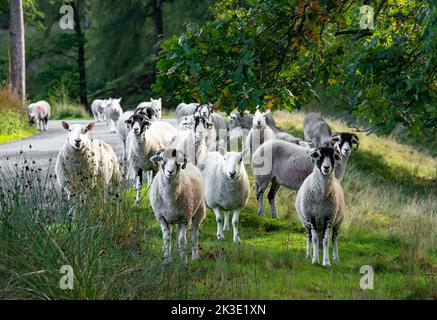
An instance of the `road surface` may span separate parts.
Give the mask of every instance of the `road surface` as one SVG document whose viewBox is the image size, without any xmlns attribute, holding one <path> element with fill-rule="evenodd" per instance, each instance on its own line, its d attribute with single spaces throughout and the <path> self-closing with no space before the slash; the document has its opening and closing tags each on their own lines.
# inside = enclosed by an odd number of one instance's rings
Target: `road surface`
<svg viewBox="0 0 437 320">
<path fill-rule="evenodd" d="M 22 157 L 28 160 L 32 160 L 36 162 L 39 168 L 45 169 L 49 167 L 50 159 L 52 160 L 52 169 L 58 154 L 65 141 L 67 133 L 63 128 L 60 121 L 49 121 L 48 127 L 48 131 L 36 135 L 29 138 L 24 139 L 4 144 L 0 144 L 0 166 L 7 161 L 9 162 Z M 120 161 L 122 154 L 122 142 L 118 135 L 110 132 L 106 123 L 101 122 L 97 122 L 94 128 L 90 132 L 90 136 L 95 139 L 101 139 L 112 146 Z M 91 120 L 73 120 L 68 122 L 72 124 L 87 124 Z M 162 118 L 162 120 L 170 123 L 176 126 L 176 118 Z"/>
</svg>

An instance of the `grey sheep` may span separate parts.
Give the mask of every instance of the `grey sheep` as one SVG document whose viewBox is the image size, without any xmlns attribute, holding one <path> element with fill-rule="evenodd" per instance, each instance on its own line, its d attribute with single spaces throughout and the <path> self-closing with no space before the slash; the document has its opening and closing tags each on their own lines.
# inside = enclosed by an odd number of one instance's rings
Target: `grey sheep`
<svg viewBox="0 0 437 320">
<path fill-rule="evenodd" d="M 165 262 L 171 261 L 171 229 L 174 224 L 178 225 L 177 237 L 181 260 L 186 263 L 187 262 L 186 249 L 186 243 L 187 229 L 191 226 L 192 248 L 192 260 L 199 259 L 198 234 L 206 214 L 205 210 L 204 191 L 204 181 L 201 173 L 197 167 L 190 163 L 187 163 L 187 158 L 180 152 L 175 149 L 167 149 L 155 155 L 151 159 L 156 165 L 160 164 L 160 169 L 152 183 L 149 194 L 150 202 L 155 216 L 161 227 L 163 238 L 163 249 Z"/>
<path fill-rule="evenodd" d="M 312 264 L 319 263 L 319 248 L 323 248 L 323 260 L 322 265 L 326 267 L 330 266 L 329 251 L 329 236 L 332 228 L 332 234 L 333 256 L 334 261 L 339 261 L 338 248 L 338 234 L 343 218 L 345 205 L 343 191 L 340 184 L 334 175 L 334 169 L 336 165 L 341 159 L 339 154 L 333 147 L 321 147 L 314 150 L 310 155 L 315 163 L 313 171 L 305 180 L 299 190 L 296 198 L 295 205 L 298 216 L 306 231 L 307 241 L 306 258 L 311 260 L 311 241 L 313 246 Z"/>
<path fill-rule="evenodd" d="M 330 141 L 331 141 L 332 131 L 330 127 L 326 122 L 321 116 L 320 114 L 314 113 L 310 113 L 305 116 L 304 121 L 304 137 L 305 141 L 315 143 L 316 147 L 324 146 L 329 145 Z"/>
</svg>

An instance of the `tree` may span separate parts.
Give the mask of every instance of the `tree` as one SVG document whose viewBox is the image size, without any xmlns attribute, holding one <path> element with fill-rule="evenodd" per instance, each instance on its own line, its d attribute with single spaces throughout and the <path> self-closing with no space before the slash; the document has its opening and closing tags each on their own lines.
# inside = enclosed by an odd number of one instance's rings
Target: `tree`
<svg viewBox="0 0 437 320">
<path fill-rule="evenodd" d="M 249 110 L 254 111 L 258 105 L 268 108 L 299 108 L 310 101 L 321 97 L 320 93 L 327 93 L 338 101 L 337 106 L 367 119 L 373 124 L 388 131 L 398 123 L 405 124 L 413 135 L 418 135 L 426 129 L 435 130 L 437 123 L 436 81 L 437 49 L 437 5 L 435 0 L 422 1 L 416 0 L 395 1 L 379 0 L 358 1 L 314 0 L 221 0 L 211 9 L 215 19 L 199 25 L 190 23 L 182 35 L 173 37 L 162 44 L 162 51 L 158 63 L 158 76 L 153 88 L 159 92 L 176 95 L 178 100 L 212 101 L 219 108 L 228 112 L 236 108 L 240 111 Z M 373 29 L 362 26 L 360 8 L 364 3 L 372 7 L 374 24 Z"/>
<path fill-rule="evenodd" d="M 25 62 L 25 41 L 24 34 L 25 36 L 24 23 L 22 0 L 10 0 L 10 33 L 11 37 L 10 60 L 10 81 L 13 89 L 19 97 L 23 105 L 24 105 L 26 97 L 26 85 Z"/>
</svg>

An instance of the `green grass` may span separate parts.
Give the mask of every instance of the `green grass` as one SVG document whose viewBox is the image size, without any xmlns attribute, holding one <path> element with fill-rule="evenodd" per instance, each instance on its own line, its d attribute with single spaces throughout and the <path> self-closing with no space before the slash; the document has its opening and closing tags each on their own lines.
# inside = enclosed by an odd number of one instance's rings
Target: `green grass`
<svg viewBox="0 0 437 320">
<path fill-rule="evenodd" d="M 20 102 L 15 95 L 13 95 L 11 91 L 6 88 L 0 88 L 0 144 L 24 138 L 33 135 L 37 132 L 35 128 L 30 126 L 27 120 L 28 118 L 25 108 L 22 108 Z"/>
<path fill-rule="evenodd" d="M 341 231 L 339 248 L 341 261 L 328 269 L 313 265 L 304 259 L 305 236 L 294 210 L 295 191 L 281 189 L 278 194 L 277 203 L 281 221 L 258 217 L 253 189 L 248 208 L 242 212 L 240 222 L 241 245 L 233 245 L 231 231 L 225 231 L 226 240 L 219 242 L 215 239 L 216 225 L 213 213 L 209 210 L 200 235 L 201 259 L 184 267 L 179 263 L 174 233 L 172 243 L 174 258 L 169 266 L 161 264 L 161 231 L 149 206 L 146 187 L 143 191 L 143 201 L 139 207 L 133 208 L 134 191 L 121 189 L 120 195 L 103 196 L 97 189 L 85 204 L 77 203 L 79 215 L 72 219 L 66 217 L 67 205 L 54 191 L 47 195 L 48 199 L 42 199 L 40 190 L 55 183 L 52 177 L 38 177 L 37 167 L 30 166 L 29 171 L 14 168 L 13 161 L 9 165 L 12 171 L 25 171 L 22 182 L 12 186 L 0 185 L 0 293 L 0 298 L 55 299 L 395 299 L 437 299 L 437 273 L 436 160 L 389 138 L 360 135 L 361 148 L 351 156 L 342 184 L 346 198 L 346 218 Z M 296 134 L 301 134 L 302 114 L 277 114 L 276 119 L 281 126 Z M 59 290 L 59 267 L 69 263 L 75 271 L 75 290 Z M 362 265 L 371 265 L 375 272 L 374 290 L 362 290 L 359 285 L 361 275 L 359 271 Z M 331 125 L 338 131 L 346 129 L 341 121 L 332 121 Z"/>
</svg>

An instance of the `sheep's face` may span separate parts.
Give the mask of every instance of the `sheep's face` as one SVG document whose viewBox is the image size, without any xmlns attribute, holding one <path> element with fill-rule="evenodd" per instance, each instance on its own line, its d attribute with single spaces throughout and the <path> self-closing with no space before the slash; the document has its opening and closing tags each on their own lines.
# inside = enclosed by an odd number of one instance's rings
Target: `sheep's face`
<svg viewBox="0 0 437 320">
<path fill-rule="evenodd" d="M 29 123 L 34 125 L 38 118 L 38 114 L 37 107 L 35 107 L 35 104 L 28 106 L 28 115 Z"/>
<path fill-rule="evenodd" d="M 194 116 L 194 130 L 196 142 L 198 142 L 204 139 L 206 135 L 207 131 L 207 130 L 212 129 L 213 125 L 213 124 L 209 122 L 206 118 L 198 116 Z"/>
<path fill-rule="evenodd" d="M 336 149 L 340 152 L 342 156 L 347 156 L 351 153 L 353 145 L 355 145 L 357 149 L 359 146 L 359 139 L 357 135 L 353 133 L 335 133 L 331 138 L 331 143 L 335 149 Z"/>
<path fill-rule="evenodd" d="M 110 102 L 110 100 L 104 100 L 99 104 L 98 111 L 101 113 L 105 112 Z"/>
<path fill-rule="evenodd" d="M 111 108 L 115 110 L 121 108 L 120 101 L 121 103 L 121 98 L 117 99 L 114 99 L 110 98 L 107 102 L 107 108 Z"/>
<path fill-rule="evenodd" d="M 228 127 L 230 130 L 240 126 L 239 121 L 239 116 L 237 114 L 233 113 L 229 116 L 228 125 Z"/>
<path fill-rule="evenodd" d="M 149 128 L 150 124 L 151 124 L 149 119 L 146 115 L 142 114 L 133 114 L 129 119 L 125 121 L 127 125 L 131 128 L 131 130 L 136 136 L 140 136 L 143 132 Z"/>
<path fill-rule="evenodd" d="M 261 129 L 261 128 L 266 126 L 266 115 L 270 112 L 268 111 L 263 113 L 258 110 L 257 110 L 254 116 L 253 121 L 253 127 L 257 129 Z"/>
<path fill-rule="evenodd" d="M 327 176 L 332 173 L 336 165 L 340 162 L 341 158 L 339 153 L 335 149 L 331 147 L 321 147 L 314 150 L 311 154 L 312 161 L 315 163 L 316 167 L 320 170 L 322 174 Z"/>
<path fill-rule="evenodd" d="M 186 116 L 181 119 L 180 124 L 181 125 L 185 128 L 189 129 L 193 129 L 194 125 L 194 120 L 193 116 Z"/>
<path fill-rule="evenodd" d="M 149 119 L 150 120 L 157 120 L 157 112 L 155 108 L 151 106 L 147 106 L 143 107 L 140 107 L 136 109 L 135 114 L 139 114 L 147 116 Z"/>
<path fill-rule="evenodd" d="M 155 166 L 157 166 L 159 162 L 162 170 L 166 178 L 172 179 L 178 175 L 180 171 L 186 168 L 187 163 L 187 159 L 185 155 L 175 149 L 169 149 L 158 152 L 155 156 L 150 159 Z"/>
<path fill-rule="evenodd" d="M 243 160 L 245 156 L 249 153 L 249 149 L 244 149 L 241 153 L 235 152 L 227 152 L 224 148 L 220 147 L 219 150 L 220 153 L 223 157 L 223 162 L 222 169 L 224 174 L 230 179 L 234 180 L 238 179 L 241 175 L 244 169 L 244 164 Z"/>
<path fill-rule="evenodd" d="M 64 121 L 62 123 L 63 128 L 68 131 L 67 141 L 70 146 L 75 149 L 78 150 L 82 149 L 88 142 L 89 140 L 88 132 L 94 127 L 94 122 L 89 123 L 87 126 L 85 126 L 77 124 L 71 125 Z"/>
<path fill-rule="evenodd" d="M 193 113 L 197 116 L 200 116 L 209 119 L 210 116 L 212 112 L 212 105 L 210 104 L 205 104 L 197 107 L 195 113 Z"/>
</svg>

